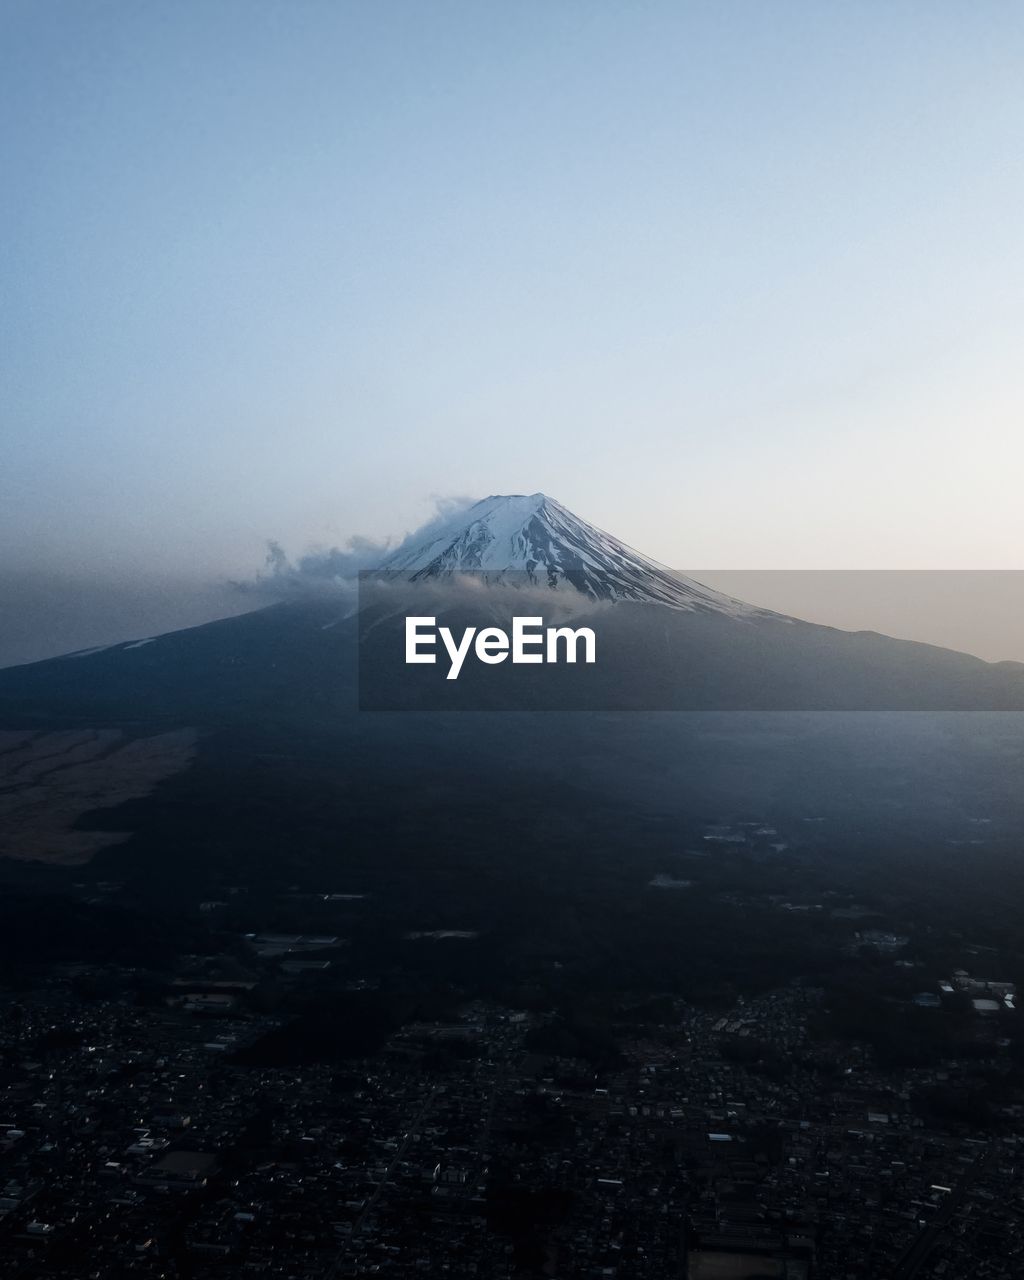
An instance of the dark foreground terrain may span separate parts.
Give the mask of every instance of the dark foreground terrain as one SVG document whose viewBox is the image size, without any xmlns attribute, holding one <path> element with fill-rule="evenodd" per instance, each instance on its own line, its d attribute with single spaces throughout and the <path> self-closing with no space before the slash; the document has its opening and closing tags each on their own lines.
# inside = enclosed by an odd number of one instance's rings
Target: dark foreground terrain
<svg viewBox="0 0 1024 1280">
<path fill-rule="evenodd" d="M 447 727 L 372 718 L 361 742 L 221 726 L 201 734 L 196 761 L 143 794 L 84 814 L 73 825 L 113 840 L 78 866 L 7 857 L 0 920 L 0 1214 L 4 1274 L 14 1277 L 430 1275 L 684 1277 L 1015 1277 L 1024 1266 L 1024 1040 L 1015 995 L 1024 978 L 1019 929 L 1024 885 L 1013 774 L 1021 745 L 1011 722 L 879 723 L 691 723 L 523 718 L 458 716 Z M 551 768 L 556 741 L 576 767 Z"/>
</svg>

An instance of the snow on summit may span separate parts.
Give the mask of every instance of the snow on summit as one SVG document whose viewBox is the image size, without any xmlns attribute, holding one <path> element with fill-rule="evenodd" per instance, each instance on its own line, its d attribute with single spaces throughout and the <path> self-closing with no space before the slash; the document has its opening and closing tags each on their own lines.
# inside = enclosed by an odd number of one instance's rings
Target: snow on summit
<svg viewBox="0 0 1024 1280">
<path fill-rule="evenodd" d="M 523 574 L 529 582 L 554 588 L 569 585 L 592 599 L 657 603 L 678 609 L 715 611 L 742 617 L 762 612 L 674 572 L 581 519 L 544 493 L 529 495 L 491 495 L 463 511 L 419 546 L 403 547 L 384 562 L 383 569 L 407 573 L 412 580 L 438 578 L 459 571 L 483 571 L 492 582 L 506 574 Z"/>
</svg>

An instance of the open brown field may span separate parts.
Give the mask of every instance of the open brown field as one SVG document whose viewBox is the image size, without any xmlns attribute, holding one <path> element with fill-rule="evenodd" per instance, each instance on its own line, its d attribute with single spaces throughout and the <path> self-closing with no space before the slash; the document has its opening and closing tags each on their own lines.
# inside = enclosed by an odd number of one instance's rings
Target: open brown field
<svg viewBox="0 0 1024 1280">
<path fill-rule="evenodd" d="M 197 737 L 195 729 L 187 728 L 148 737 L 129 739 L 119 730 L 0 731 L 0 856 L 74 866 L 88 861 L 100 848 L 128 839 L 129 831 L 76 830 L 80 818 L 94 810 L 107 809 L 150 794 L 159 783 L 187 768 L 195 756 Z"/>
</svg>

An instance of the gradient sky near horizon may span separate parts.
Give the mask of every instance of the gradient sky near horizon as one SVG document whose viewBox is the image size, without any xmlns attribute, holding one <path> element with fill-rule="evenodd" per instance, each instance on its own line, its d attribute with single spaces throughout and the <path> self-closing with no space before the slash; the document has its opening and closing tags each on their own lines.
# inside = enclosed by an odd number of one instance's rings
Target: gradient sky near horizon
<svg viewBox="0 0 1024 1280">
<path fill-rule="evenodd" d="M 126 591 L 149 580 L 208 583 L 258 570 L 269 538 L 291 550 L 401 534 L 429 517 L 436 496 L 542 491 L 669 565 L 739 568 L 1021 568 L 1024 447 L 1024 8 L 1010 3 L 604 3 L 599 0 L 505 3 L 124 2 L 7 0 L 0 8 L 0 269 L 0 544 L 0 581 L 68 577 Z"/>
</svg>

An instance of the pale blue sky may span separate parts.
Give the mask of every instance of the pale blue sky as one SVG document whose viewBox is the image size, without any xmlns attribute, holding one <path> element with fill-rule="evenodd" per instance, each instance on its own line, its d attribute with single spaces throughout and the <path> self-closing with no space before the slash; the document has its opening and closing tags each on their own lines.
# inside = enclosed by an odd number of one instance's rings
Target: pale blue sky
<svg viewBox="0 0 1024 1280">
<path fill-rule="evenodd" d="M 129 580 L 148 573 L 212 579 L 258 567 L 268 537 L 299 553 L 308 544 L 401 533 L 428 516 L 433 495 L 542 491 L 669 564 L 686 567 L 1020 567 L 1024 307 L 1024 8 L 1014 3 L 569 3 L 502 3 L 30 2 L 0 5 L 0 252 L 2 256 L 0 532 L 7 567 Z"/>
</svg>

